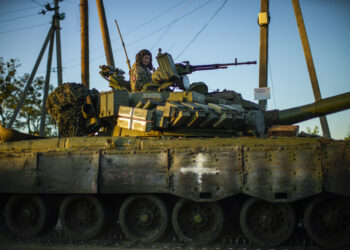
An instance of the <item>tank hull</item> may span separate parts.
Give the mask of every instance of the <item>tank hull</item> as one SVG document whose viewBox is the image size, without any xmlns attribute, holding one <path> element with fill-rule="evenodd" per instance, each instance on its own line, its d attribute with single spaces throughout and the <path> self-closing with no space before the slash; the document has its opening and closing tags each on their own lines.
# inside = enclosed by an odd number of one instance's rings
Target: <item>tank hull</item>
<svg viewBox="0 0 350 250">
<path fill-rule="evenodd" d="M 271 202 L 292 202 L 324 192 L 328 192 L 350 196 L 350 142 L 310 138 L 273 138 L 269 139 L 247 138 L 167 138 L 163 139 L 149 138 L 114 137 L 74 137 L 70 138 L 19 141 L 0 144 L 0 193 L 76 194 L 165 193 L 199 202 L 216 201 L 242 193 Z"/>
</svg>

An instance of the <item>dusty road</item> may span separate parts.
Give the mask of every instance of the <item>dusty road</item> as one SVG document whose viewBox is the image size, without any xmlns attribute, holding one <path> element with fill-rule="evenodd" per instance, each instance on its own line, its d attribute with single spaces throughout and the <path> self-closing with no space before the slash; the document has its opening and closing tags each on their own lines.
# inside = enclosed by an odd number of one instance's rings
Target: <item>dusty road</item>
<svg viewBox="0 0 350 250">
<path fill-rule="evenodd" d="M 109 250 L 113 249 L 124 250 L 139 250 L 143 249 L 158 250 L 259 250 L 318 250 L 321 248 L 315 247 L 281 247 L 264 249 L 250 246 L 234 245 L 234 242 L 228 242 L 216 245 L 197 247 L 189 246 L 178 242 L 171 236 L 167 240 L 167 242 L 144 245 L 124 240 L 112 239 L 108 240 L 104 239 L 97 239 L 86 242 L 72 241 L 65 237 L 57 238 L 59 239 L 47 237 L 30 239 L 31 240 L 19 240 L 12 235 L 5 231 L 0 230 L 0 250 L 76 250 L 74 249 L 83 250 Z"/>
<path fill-rule="evenodd" d="M 85 242 L 75 243 L 39 242 L 26 242 L 13 240 L 9 240 L 7 237 L 0 236 L 0 249 L 3 250 L 77 250 L 109 250 L 113 249 L 124 250 L 139 250 L 143 249 L 158 250 L 259 250 L 265 250 L 265 249 L 253 247 L 237 247 L 226 245 L 222 245 L 203 247 L 198 247 L 186 246 L 182 244 L 176 243 L 174 244 L 170 243 L 159 243 L 147 245 L 142 245 L 134 243 L 128 242 L 95 242 L 83 243 Z M 279 247 L 277 248 L 268 248 L 268 250 L 319 250 L 319 247 Z"/>
</svg>

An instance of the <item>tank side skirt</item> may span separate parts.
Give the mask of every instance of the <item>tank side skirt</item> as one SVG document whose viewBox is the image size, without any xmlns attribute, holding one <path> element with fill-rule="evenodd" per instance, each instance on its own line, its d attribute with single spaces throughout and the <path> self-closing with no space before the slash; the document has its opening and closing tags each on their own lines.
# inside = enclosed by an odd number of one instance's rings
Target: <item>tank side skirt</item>
<svg viewBox="0 0 350 250">
<path fill-rule="evenodd" d="M 290 202 L 305 198 L 322 192 L 322 180 L 321 161 L 320 156 L 321 152 L 319 144 L 306 144 L 286 145 L 277 143 L 273 146 L 261 145 L 252 145 L 243 147 L 244 157 L 244 181 L 242 190 L 245 194 L 271 202 Z"/>
<path fill-rule="evenodd" d="M 75 150 L 72 151 L 44 152 L 39 154 L 38 163 L 38 191 L 42 193 L 65 193 L 88 194 L 94 194 L 98 193 L 98 178 L 99 160 L 100 150 L 81 150 L 79 151 Z"/>
<path fill-rule="evenodd" d="M 324 189 L 325 191 L 343 195 L 350 196 L 350 143 L 347 141 L 341 142 L 325 141 L 322 145 L 322 164 L 324 180 Z"/>
<path fill-rule="evenodd" d="M 221 138 L 195 139 L 144 139 L 107 137 L 100 138 L 73 138 L 57 140 L 51 140 L 53 147 L 42 150 L 44 142 L 32 142 L 32 150 L 37 144 L 41 149 L 32 152 L 6 149 L 18 144 L 3 144 L 5 151 L 0 151 L 0 193 L 144 193 L 169 193 L 179 197 L 199 201 L 214 201 L 242 193 L 272 202 L 290 202 L 301 199 L 326 191 L 350 196 L 350 147 L 348 142 L 330 141 L 319 139 L 284 138 L 278 139 Z M 84 140 L 89 145 L 84 148 L 78 147 Z"/>
<path fill-rule="evenodd" d="M 99 189 L 101 193 L 168 193 L 168 153 L 167 148 L 163 150 L 102 150 L 100 165 L 100 185 Z"/>
<path fill-rule="evenodd" d="M 227 147 L 211 148 L 213 147 L 175 149 L 171 151 L 170 161 L 171 165 L 169 172 L 169 192 L 177 196 L 195 201 L 214 201 L 229 197 L 239 193 L 242 185 L 242 155 L 240 146 L 225 146 Z"/>
<path fill-rule="evenodd" d="M 37 163 L 38 153 L 20 153 L 0 152 L 0 193 L 34 193 L 38 191 L 37 184 Z"/>
</svg>

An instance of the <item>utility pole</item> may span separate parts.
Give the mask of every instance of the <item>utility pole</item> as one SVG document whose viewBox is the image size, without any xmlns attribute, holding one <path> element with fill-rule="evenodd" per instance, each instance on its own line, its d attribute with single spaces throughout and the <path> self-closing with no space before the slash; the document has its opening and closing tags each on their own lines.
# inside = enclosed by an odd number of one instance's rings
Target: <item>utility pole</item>
<svg viewBox="0 0 350 250">
<path fill-rule="evenodd" d="M 268 32 L 269 18 L 270 20 L 269 13 L 269 0 L 261 0 L 261 10 L 259 14 L 258 23 L 260 27 L 260 50 L 259 55 L 260 53 L 259 64 L 259 88 L 267 87 L 268 71 Z M 267 101 L 268 100 L 259 100 L 259 104 L 262 109 L 266 111 Z"/>
<path fill-rule="evenodd" d="M 96 0 L 97 7 L 98 11 L 101 30 L 104 46 L 107 62 L 108 65 L 115 67 L 114 61 L 110 39 L 108 28 L 106 20 L 105 12 L 103 2 L 102 0 Z"/>
<path fill-rule="evenodd" d="M 46 100 L 48 95 L 50 80 L 51 69 L 52 59 L 53 50 L 54 40 L 54 32 L 52 32 L 50 40 L 48 55 L 47 64 L 47 68 L 46 72 L 44 89 L 41 114 L 41 120 L 39 134 L 40 136 L 44 136 L 45 132 L 46 112 L 47 112 L 46 107 Z"/>
<path fill-rule="evenodd" d="M 33 69 L 26 85 L 21 95 L 21 97 L 18 104 L 17 105 L 13 115 L 10 120 L 7 127 L 10 128 L 11 128 L 16 118 L 16 117 L 24 102 L 28 91 L 31 84 L 34 78 L 41 61 L 41 60 L 46 49 L 47 45 L 49 41 L 52 36 L 53 31 L 54 33 L 54 28 L 51 26 L 43 45 L 41 49 L 38 57 L 36 61 Z"/>
<path fill-rule="evenodd" d="M 54 6 L 55 12 L 55 22 L 56 40 L 56 49 L 57 67 L 57 76 L 58 86 L 62 85 L 62 67 L 61 48 L 60 27 L 60 20 L 64 18 L 64 14 L 62 18 L 61 14 L 59 12 L 59 7 L 58 2 L 62 0 L 55 0 L 55 8 Z"/>
<path fill-rule="evenodd" d="M 80 4 L 81 26 L 81 75 L 82 85 L 89 89 L 89 35 L 88 14 L 88 0 L 80 0 Z"/>
<path fill-rule="evenodd" d="M 316 101 L 318 101 L 322 100 L 322 99 L 319 86 L 315 68 L 308 39 L 304 22 L 299 2 L 299 0 L 292 0 L 292 2 L 296 18 L 297 23 L 302 44 L 308 69 L 310 79 L 314 95 Z M 331 137 L 329 128 L 326 116 L 322 116 L 321 118 L 320 116 L 320 121 L 323 132 L 323 134 L 325 138 L 330 139 Z"/>
<path fill-rule="evenodd" d="M 62 85 L 62 66 L 61 53 L 60 32 L 60 28 L 59 21 L 64 19 L 64 13 L 59 13 L 59 9 L 58 2 L 62 0 L 55 0 L 55 6 L 52 8 L 49 3 L 45 5 L 46 10 L 44 10 L 40 13 L 44 14 L 48 11 L 55 11 L 55 12 L 52 18 L 52 23 L 48 33 L 41 49 L 30 76 L 22 93 L 19 101 L 9 122 L 6 128 L 11 128 L 25 100 L 29 88 L 32 83 L 36 73 L 46 49 L 49 42 L 50 42 L 49 50 L 48 55 L 47 68 L 45 80 L 45 85 L 44 90 L 42 107 L 41 111 L 41 115 L 40 136 L 44 135 L 45 128 L 46 110 L 46 100 L 48 93 L 50 78 L 51 67 L 54 38 L 56 33 L 56 51 L 57 63 L 58 85 Z"/>
</svg>

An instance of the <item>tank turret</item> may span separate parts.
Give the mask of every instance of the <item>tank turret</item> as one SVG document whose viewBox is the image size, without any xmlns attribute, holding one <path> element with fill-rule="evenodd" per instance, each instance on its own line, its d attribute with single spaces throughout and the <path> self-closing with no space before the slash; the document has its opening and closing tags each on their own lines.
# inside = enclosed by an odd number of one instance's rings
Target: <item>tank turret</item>
<svg viewBox="0 0 350 250">
<path fill-rule="evenodd" d="M 144 84 L 142 91 L 131 92 L 121 70 L 106 66 L 101 66 L 101 75 L 110 82 L 111 91 L 98 93 L 94 90 L 84 90 L 83 86 L 75 84 L 65 84 L 54 91 L 48 98 L 48 109 L 53 118 L 57 120 L 60 134 L 65 137 L 97 134 L 107 136 L 161 136 L 165 135 L 180 136 L 218 136 L 223 137 L 252 135 L 263 136 L 272 125 L 289 125 L 346 109 L 350 108 L 350 93 L 327 98 L 315 103 L 281 111 L 277 110 L 265 111 L 261 110 L 257 104 L 243 99 L 240 94 L 233 91 L 229 91 L 208 93 L 208 87 L 202 82 L 189 84 L 186 75 L 198 70 L 207 70 L 225 68 L 229 66 L 236 66 L 244 64 L 252 64 L 256 62 L 237 62 L 226 64 L 213 64 L 192 66 L 188 62 L 175 64 L 170 54 L 160 52 L 157 57 L 159 67 L 152 76 L 153 82 Z M 66 102 L 62 95 L 68 96 L 70 101 Z"/>
</svg>

